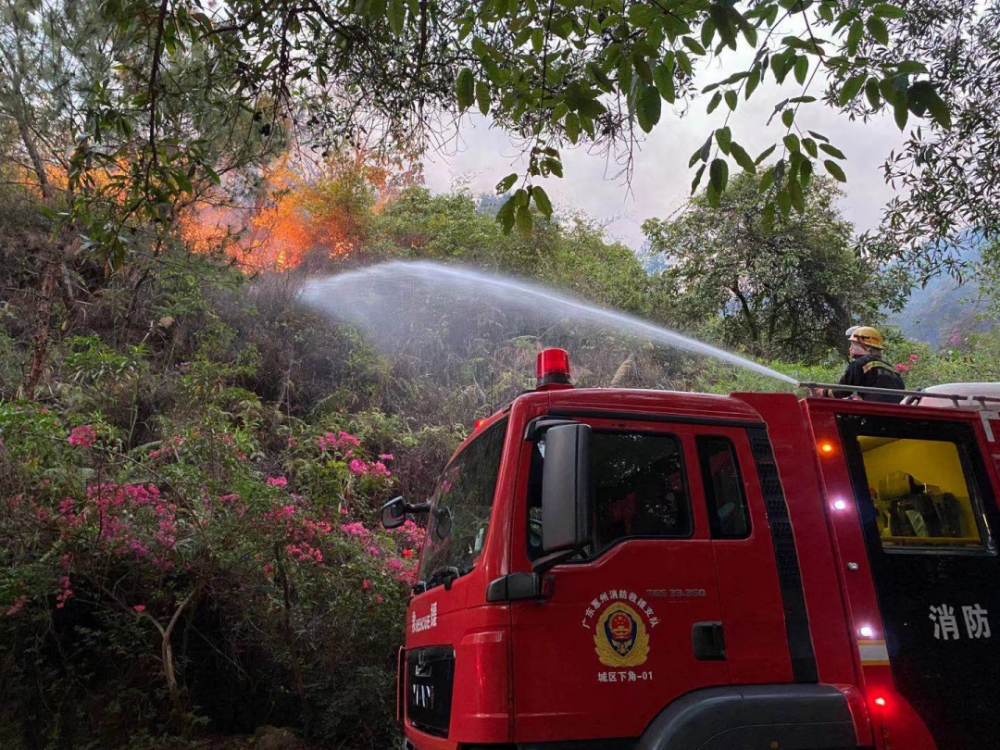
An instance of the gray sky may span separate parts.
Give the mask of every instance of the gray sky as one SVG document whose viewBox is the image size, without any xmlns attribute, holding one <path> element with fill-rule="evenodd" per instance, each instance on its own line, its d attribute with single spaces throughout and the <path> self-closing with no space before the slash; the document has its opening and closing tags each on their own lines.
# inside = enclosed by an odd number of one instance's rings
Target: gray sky
<svg viewBox="0 0 1000 750">
<path fill-rule="evenodd" d="M 728 109 L 723 102 L 711 116 L 705 114 L 708 97 L 697 98 L 683 118 L 673 113 L 665 102 L 660 122 L 637 152 L 630 193 L 621 180 L 613 180 L 620 167 L 578 146 L 563 152 L 565 178 L 541 181 L 557 210 L 576 208 L 607 224 L 608 233 L 637 250 L 643 241 L 640 223 L 649 217 L 665 217 L 683 204 L 695 172 L 687 167 L 690 154 L 702 144 L 712 129 L 723 126 Z M 799 109 L 797 126 L 824 134 L 845 153 L 847 178 L 842 210 L 859 232 L 877 225 L 882 207 L 894 192 L 883 181 L 880 167 L 891 150 L 898 147 L 904 139 L 889 115 L 866 123 L 848 121 L 847 117 L 817 102 Z M 427 187 L 439 193 L 465 183 L 474 193 L 491 192 L 498 181 L 512 171 L 525 172 L 517 150 L 502 131 L 491 127 L 489 121 L 477 114 L 465 119 L 458 138 L 442 153 L 433 154 L 424 162 Z M 734 138 L 754 157 L 772 142 L 780 140 L 786 130 L 776 116 L 770 127 L 765 127 L 776 102 L 802 93 L 795 81 L 780 88 L 769 78 L 754 94 L 749 102 L 741 99 L 729 122 Z M 700 80 L 703 84 L 726 77 L 735 67 L 714 65 Z M 740 169 L 730 161 L 731 175 Z M 818 85 L 810 93 L 820 96 Z M 817 164 L 817 173 L 823 173 L 822 164 Z"/>
</svg>

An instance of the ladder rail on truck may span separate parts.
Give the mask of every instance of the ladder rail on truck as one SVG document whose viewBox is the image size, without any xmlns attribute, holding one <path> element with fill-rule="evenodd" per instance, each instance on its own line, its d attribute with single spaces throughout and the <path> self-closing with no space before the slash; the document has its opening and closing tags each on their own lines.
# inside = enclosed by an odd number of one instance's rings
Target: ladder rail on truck
<svg viewBox="0 0 1000 750">
<path fill-rule="evenodd" d="M 991 632 L 1000 613 L 1000 578 L 994 534 L 999 527 L 995 406 L 1000 392 L 902 393 L 914 405 L 773 394 L 715 395 L 611 389 L 572 389 L 567 358 L 549 350 L 540 355 L 540 386 L 478 424 L 445 468 L 430 504 L 410 507 L 397 498 L 382 513 L 388 527 L 400 524 L 406 511 L 429 511 L 428 531 L 399 661 L 398 710 L 407 746 L 419 750 L 502 747 L 614 750 L 696 748 L 925 748 L 1000 747 L 1000 733 L 991 730 L 1000 702 L 992 693 L 1000 674 L 1000 635 Z M 802 384 L 864 393 L 868 389 Z"/>
</svg>

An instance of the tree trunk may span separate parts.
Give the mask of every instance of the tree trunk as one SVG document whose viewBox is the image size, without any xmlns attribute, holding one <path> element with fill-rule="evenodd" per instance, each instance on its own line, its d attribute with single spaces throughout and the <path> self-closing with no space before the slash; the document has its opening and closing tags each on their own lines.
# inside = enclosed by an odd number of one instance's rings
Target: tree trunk
<svg viewBox="0 0 1000 750">
<path fill-rule="evenodd" d="M 616 371 L 609 386 L 613 388 L 623 386 L 630 377 L 634 369 L 634 354 L 629 354 L 625 360 L 621 364 Z"/>
<path fill-rule="evenodd" d="M 161 656 L 164 673 L 174 710 L 178 719 L 185 724 L 185 713 L 173 659 L 172 634 L 183 611 L 193 599 L 200 589 L 196 588 L 187 595 L 177 607 L 168 625 L 165 630 L 154 618 L 150 618 L 161 634 Z"/>
<path fill-rule="evenodd" d="M 23 117 L 23 112 L 16 118 L 20 136 L 30 159 L 39 182 L 42 197 L 47 201 L 52 198 L 52 189 L 44 165 L 30 129 L 27 123 Z"/>
<path fill-rule="evenodd" d="M 43 268 L 36 329 L 32 345 L 32 354 L 29 369 L 22 385 L 23 394 L 26 399 L 33 400 L 44 370 L 44 365 L 50 338 L 52 304 L 54 299 L 54 293 L 57 286 L 59 269 L 58 264 L 52 259 L 48 259 L 45 263 Z"/>
</svg>

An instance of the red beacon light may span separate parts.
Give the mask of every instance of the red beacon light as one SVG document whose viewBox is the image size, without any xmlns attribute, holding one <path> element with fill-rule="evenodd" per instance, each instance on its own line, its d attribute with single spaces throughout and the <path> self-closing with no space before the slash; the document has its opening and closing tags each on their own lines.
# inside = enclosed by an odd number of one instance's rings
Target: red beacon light
<svg viewBox="0 0 1000 750">
<path fill-rule="evenodd" d="M 566 350 L 558 348 L 547 348 L 538 353 L 536 363 L 537 390 L 544 390 L 568 388 L 573 388 L 570 377 L 570 366 L 569 355 Z"/>
</svg>

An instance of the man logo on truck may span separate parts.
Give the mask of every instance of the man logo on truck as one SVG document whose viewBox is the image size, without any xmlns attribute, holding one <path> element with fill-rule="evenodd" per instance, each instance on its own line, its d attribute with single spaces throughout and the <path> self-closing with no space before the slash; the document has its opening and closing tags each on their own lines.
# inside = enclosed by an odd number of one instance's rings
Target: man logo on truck
<svg viewBox="0 0 1000 750">
<path fill-rule="evenodd" d="M 614 667 L 634 667 L 646 662 L 649 651 L 649 637 L 644 624 L 639 614 L 626 604 L 618 603 L 608 608 L 600 617 L 594 638 L 596 647 L 596 652 L 602 664 Z"/>
</svg>

